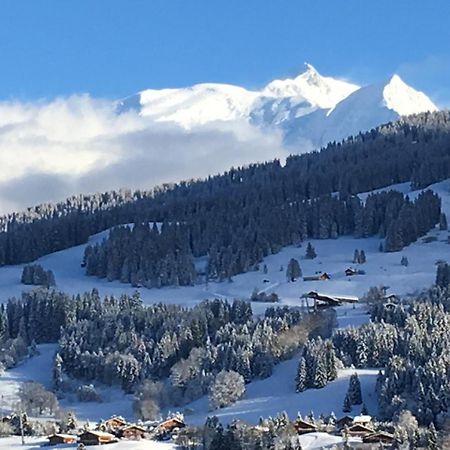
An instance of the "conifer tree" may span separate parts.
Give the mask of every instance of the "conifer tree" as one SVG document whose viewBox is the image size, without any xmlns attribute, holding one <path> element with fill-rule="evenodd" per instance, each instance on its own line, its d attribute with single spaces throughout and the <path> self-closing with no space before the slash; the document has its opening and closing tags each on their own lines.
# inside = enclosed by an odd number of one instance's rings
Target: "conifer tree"
<svg viewBox="0 0 450 450">
<path fill-rule="evenodd" d="M 317 255 L 314 248 L 310 242 L 308 242 L 307 249 L 306 248 L 305 258 L 308 259 L 312 259 L 316 258 Z"/>
<path fill-rule="evenodd" d="M 350 398 L 347 391 L 344 399 L 343 408 L 343 412 L 347 413 L 351 412 L 352 406 Z"/>
</svg>

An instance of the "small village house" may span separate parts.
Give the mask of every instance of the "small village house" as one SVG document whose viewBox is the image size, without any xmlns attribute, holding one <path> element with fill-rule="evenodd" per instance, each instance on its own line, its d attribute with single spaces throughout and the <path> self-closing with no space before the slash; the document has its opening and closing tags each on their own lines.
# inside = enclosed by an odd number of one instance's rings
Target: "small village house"
<svg viewBox="0 0 450 450">
<path fill-rule="evenodd" d="M 183 428 L 186 426 L 184 421 L 180 418 L 176 417 L 172 417 L 167 419 L 159 424 L 158 428 L 159 428 L 165 431 L 171 432 L 176 429 L 179 428 Z"/>
<path fill-rule="evenodd" d="M 300 418 L 298 418 L 294 421 L 293 425 L 296 430 L 298 434 L 304 434 L 309 433 L 316 432 L 318 428 L 315 424 L 311 423 Z"/>
<path fill-rule="evenodd" d="M 325 272 L 319 275 L 310 276 L 306 276 L 302 279 L 305 281 L 321 281 L 330 280 L 331 276 L 327 273 Z"/>
<path fill-rule="evenodd" d="M 89 430 L 83 432 L 79 437 L 79 442 L 85 445 L 96 445 L 109 444 L 115 442 L 117 442 L 117 438 L 113 434 L 105 432 Z"/>
<path fill-rule="evenodd" d="M 63 434 L 59 433 L 48 436 L 48 445 L 53 446 L 53 445 L 70 444 L 76 443 L 77 439 L 77 436 L 67 434 Z"/>
<path fill-rule="evenodd" d="M 374 444 L 384 444 L 388 445 L 393 444 L 395 439 L 393 435 L 393 434 L 382 431 L 378 432 L 376 432 L 372 434 L 367 435 L 363 437 L 363 443 Z"/>
<path fill-rule="evenodd" d="M 336 421 L 336 426 L 338 430 L 341 430 L 345 428 L 345 427 L 349 427 L 353 425 L 353 417 L 349 416 L 350 415 L 346 415 Z"/>
<path fill-rule="evenodd" d="M 358 424 L 366 426 L 370 425 L 371 421 L 372 423 L 372 418 L 371 416 L 366 414 L 367 415 L 358 415 L 354 417 L 353 422 L 354 425 Z"/>
<path fill-rule="evenodd" d="M 124 418 L 120 416 L 112 416 L 112 417 L 108 419 L 103 423 L 107 430 L 108 429 L 113 430 L 122 427 L 126 425 L 126 422 Z"/>
<path fill-rule="evenodd" d="M 343 432 L 343 434 L 347 433 L 349 435 L 347 436 L 358 437 L 364 438 L 363 437 L 374 433 L 373 429 L 363 425 L 359 424 L 355 424 L 350 427 L 351 428 L 346 428 Z"/>
<path fill-rule="evenodd" d="M 146 430 L 144 428 L 134 424 L 133 424 L 122 427 L 119 431 L 119 437 L 129 440 L 139 440 L 144 438 Z"/>
<path fill-rule="evenodd" d="M 345 271 L 345 275 L 348 276 L 352 276 L 360 274 L 358 273 L 360 272 L 356 269 L 352 268 L 347 268 Z"/>
</svg>

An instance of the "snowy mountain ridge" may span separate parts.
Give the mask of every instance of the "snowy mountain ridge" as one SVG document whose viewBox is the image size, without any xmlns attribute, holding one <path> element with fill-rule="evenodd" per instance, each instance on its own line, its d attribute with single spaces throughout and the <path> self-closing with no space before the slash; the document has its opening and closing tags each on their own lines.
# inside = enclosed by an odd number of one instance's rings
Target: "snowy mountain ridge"
<svg viewBox="0 0 450 450">
<path fill-rule="evenodd" d="M 260 90 L 248 90 L 239 86 L 215 83 L 205 83 L 183 88 L 161 89 L 147 89 L 117 102 L 117 113 L 134 110 L 144 117 L 148 117 L 157 122 L 172 122 L 188 130 L 200 126 L 219 121 L 238 121 L 243 120 L 261 128 L 282 130 L 286 144 L 309 143 L 310 147 L 320 147 L 330 141 L 344 138 L 362 131 L 366 131 L 381 124 L 405 115 L 437 110 L 436 105 L 422 92 L 416 90 L 405 83 L 397 74 L 382 82 L 362 87 L 349 82 L 322 75 L 310 64 L 305 63 L 304 71 L 294 78 L 280 79 L 273 80 Z"/>
</svg>

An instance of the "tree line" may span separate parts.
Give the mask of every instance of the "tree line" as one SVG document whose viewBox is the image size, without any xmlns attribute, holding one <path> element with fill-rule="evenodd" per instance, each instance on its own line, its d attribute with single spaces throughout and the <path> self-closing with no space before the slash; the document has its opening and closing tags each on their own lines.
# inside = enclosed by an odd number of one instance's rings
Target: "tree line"
<svg viewBox="0 0 450 450">
<path fill-rule="evenodd" d="M 226 280 L 237 274 L 252 270 L 264 257 L 277 252 L 284 246 L 311 238 L 327 239 L 350 234 L 360 237 L 379 235 L 385 238 L 385 251 L 396 251 L 413 242 L 438 223 L 441 215 L 439 197 L 430 191 L 421 192 L 414 201 L 394 190 L 370 195 L 364 204 L 356 196 L 345 199 L 332 196 L 321 197 L 312 201 L 304 201 L 288 205 L 267 205 L 263 208 L 250 203 L 245 209 L 235 206 L 233 197 L 212 207 L 201 215 L 195 214 L 180 223 L 163 222 L 161 229 L 148 223 L 114 228 L 106 239 L 94 246 L 87 246 L 85 253 L 86 273 L 139 286 L 158 287 L 169 285 L 189 285 L 194 283 L 196 276 L 194 257 L 207 256 L 206 279 Z M 305 258 L 313 258 L 317 255 L 309 243 Z M 299 274 L 297 269 L 290 279 L 298 278 Z"/>
</svg>

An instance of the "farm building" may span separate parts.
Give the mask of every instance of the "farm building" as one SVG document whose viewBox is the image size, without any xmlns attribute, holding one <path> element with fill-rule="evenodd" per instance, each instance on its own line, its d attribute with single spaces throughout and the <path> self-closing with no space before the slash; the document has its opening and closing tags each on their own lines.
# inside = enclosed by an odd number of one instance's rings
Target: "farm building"
<svg viewBox="0 0 450 450">
<path fill-rule="evenodd" d="M 77 439 L 77 436 L 66 434 L 54 434 L 49 436 L 48 437 L 48 445 L 53 446 L 51 445 L 70 444 L 76 443 Z"/>
<path fill-rule="evenodd" d="M 82 433 L 79 437 L 80 443 L 87 445 L 99 445 L 112 443 L 117 441 L 116 437 L 112 434 L 104 432 L 98 431 L 93 431 L 89 430 Z"/>
<path fill-rule="evenodd" d="M 303 280 L 306 281 L 323 281 L 330 280 L 331 276 L 327 273 L 325 272 L 319 275 L 309 276 L 304 277 Z"/>
<path fill-rule="evenodd" d="M 317 306 L 323 305 L 332 306 L 338 306 L 344 303 L 357 303 L 359 298 L 351 296 L 332 295 L 316 292 L 318 291 L 311 291 L 301 297 L 306 298 L 313 299 Z"/>
<path fill-rule="evenodd" d="M 347 276 L 364 275 L 365 273 L 365 271 L 359 269 L 351 268 L 347 268 L 345 271 L 345 275 Z"/>
</svg>

